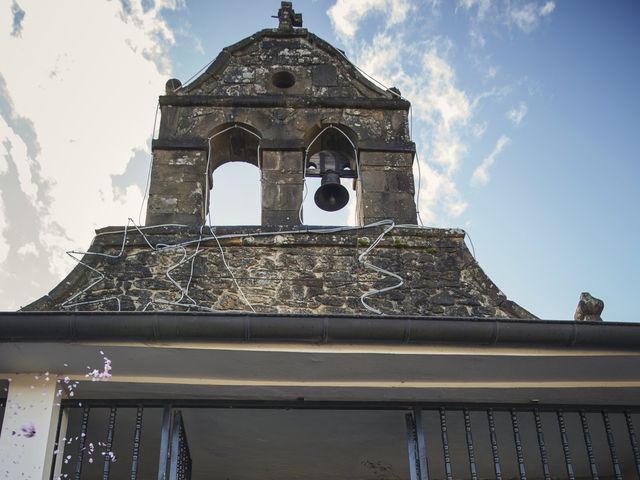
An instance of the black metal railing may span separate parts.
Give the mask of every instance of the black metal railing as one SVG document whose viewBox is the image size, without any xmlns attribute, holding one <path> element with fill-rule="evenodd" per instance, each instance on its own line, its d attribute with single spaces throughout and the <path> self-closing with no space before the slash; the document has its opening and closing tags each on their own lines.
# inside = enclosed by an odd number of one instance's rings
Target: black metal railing
<svg viewBox="0 0 640 480">
<path fill-rule="evenodd" d="M 387 445 L 391 464 L 396 466 L 392 477 L 398 480 L 511 479 L 607 479 L 640 478 L 640 447 L 636 428 L 640 421 L 640 408 L 635 406 L 521 405 L 448 405 L 347 402 L 297 402 L 144 401 L 83 401 L 63 401 L 52 479 L 63 478 L 82 480 L 118 478 L 172 480 L 190 480 L 193 473 L 218 467 L 225 457 L 212 455 L 207 443 L 213 438 L 202 433 L 209 430 L 216 438 L 225 433 L 215 422 L 219 411 L 229 408 L 260 421 L 263 410 L 362 411 L 371 411 L 371 422 L 376 423 L 376 412 L 384 411 L 397 419 L 406 435 L 395 437 Z M 268 469 L 269 459 L 255 451 L 247 457 L 249 462 L 263 462 Z M 354 451 L 344 455 L 357 457 L 358 432 L 349 430 Z M 314 436 L 313 425 L 301 423 L 303 435 Z M 229 450 L 249 448 L 244 443 L 236 445 L 222 442 Z M 235 478 L 243 479 L 243 465 L 225 466 L 238 469 Z M 323 472 L 310 471 L 307 478 L 323 478 Z M 277 438 L 279 423 L 268 424 Z M 345 428 L 335 428 L 335 435 L 345 434 Z M 314 450 L 308 453 L 310 457 L 324 454 Z M 327 445 L 336 439 L 328 436 Z M 189 423 L 182 417 L 189 413 Z M 400 449 L 395 448 L 401 443 L 406 445 Z"/>
<path fill-rule="evenodd" d="M 7 399 L 4 397 L 0 397 L 0 426 L 2 426 L 4 418 L 6 406 Z"/>
</svg>

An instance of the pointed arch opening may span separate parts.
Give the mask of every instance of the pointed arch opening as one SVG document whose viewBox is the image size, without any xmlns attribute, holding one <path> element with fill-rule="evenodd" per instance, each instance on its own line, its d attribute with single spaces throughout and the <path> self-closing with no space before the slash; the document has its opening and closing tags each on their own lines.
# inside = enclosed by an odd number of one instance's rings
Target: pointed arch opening
<svg viewBox="0 0 640 480">
<path fill-rule="evenodd" d="M 260 225 L 261 207 L 261 193 L 259 155 L 261 135 L 256 129 L 249 125 L 241 123 L 227 123 L 219 126 L 213 130 L 209 138 L 208 169 L 209 194 L 208 215 L 208 223 L 214 225 Z"/>
<path fill-rule="evenodd" d="M 358 160 L 357 138 L 351 129 L 343 125 L 331 123 L 317 126 L 305 135 L 305 193 L 302 210 L 302 220 L 305 225 L 356 225 L 357 202 Z"/>
</svg>

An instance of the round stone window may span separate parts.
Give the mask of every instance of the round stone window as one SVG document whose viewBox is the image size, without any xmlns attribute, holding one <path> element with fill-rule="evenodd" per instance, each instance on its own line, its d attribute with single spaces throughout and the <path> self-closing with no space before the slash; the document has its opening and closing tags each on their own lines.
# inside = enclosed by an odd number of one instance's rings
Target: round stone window
<svg viewBox="0 0 640 480">
<path fill-rule="evenodd" d="M 285 71 L 281 71 L 276 73 L 272 76 L 272 83 L 275 87 L 283 89 L 287 89 L 291 87 L 295 84 L 296 80 L 293 74 L 289 72 Z"/>
</svg>

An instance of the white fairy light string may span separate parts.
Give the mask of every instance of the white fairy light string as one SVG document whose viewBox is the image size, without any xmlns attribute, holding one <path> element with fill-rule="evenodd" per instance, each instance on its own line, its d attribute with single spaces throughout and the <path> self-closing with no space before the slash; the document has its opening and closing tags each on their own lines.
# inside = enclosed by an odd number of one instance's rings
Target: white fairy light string
<svg viewBox="0 0 640 480">
<path fill-rule="evenodd" d="M 153 244 L 143 230 L 155 229 L 165 227 L 188 227 L 184 225 L 168 224 L 145 227 L 138 227 L 130 218 L 127 224 L 121 231 L 99 233 L 98 236 L 110 234 L 123 233 L 123 239 L 120 250 L 117 254 L 110 254 L 98 252 L 88 252 L 72 251 L 67 253 L 82 266 L 99 275 L 89 285 L 60 304 L 61 308 L 68 309 L 84 305 L 110 301 L 116 299 L 120 310 L 120 300 L 114 296 L 82 302 L 71 302 L 89 291 L 105 278 L 105 274 L 96 268 L 89 265 L 73 255 L 83 255 L 103 257 L 117 259 L 122 257 L 126 245 L 131 224 L 141 236 L 146 244 L 154 251 L 162 253 L 166 252 L 183 251 L 183 257 L 179 262 L 168 267 L 166 274 L 172 284 L 179 290 L 180 296 L 177 302 L 164 299 L 156 299 L 147 303 L 142 310 L 147 311 L 150 306 L 161 305 L 186 308 L 216 313 L 225 312 L 247 312 L 243 310 L 219 310 L 201 305 L 188 295 L 188 286 L 192 283 L 193 271 L 193 262 L 187 282 L 187 287 L 183 287 L 171 277 L 171 271 L 181 265 L 194 260 L 201 252 L 201 246 L 211 241 L 215 241 L 222 256 L 223 262 L 239 292 L 240 296 L 252 312 L 257 313 L 243 291 L 224 257 L 224 250 L 219 241 L 223 239 L 271 236 L 281 235 L 320 234 L 330 234 L 350 231 L 371 229 L 377 227 L 385 227 L 381 234 L 370 244 L 368 248 L 357 257 L 358 261 L 363 267 L 398 281 L 393 285 L 368 291 L 363 293 L 360 298 L 361 303 L 367 310 L 377 314 L 385 314 L 379 310 L 369 305 L 366 300 L 371 297 L 401 287 L 404 283 L 403 278 L 399 275 L 382 268 L 370 262 L 366 258 L 388 233 L 397 228 L 407 228 L 424 229 L 417 225 L 397 225 L 391 220 L 384 220 L 363 226 L 353 227 L 318 228 L 304 228 L 295 230 L 230 234 L 216 235 L 212 226 L 208 227 L 212 236 L 202 236 L 202 226 L 198 238 L 186 240 L 175 244 Z M 190 255 L 186 254 L 186 248 L 192 245 L 197 245 L 194 253 Z M 184 302 L 185 297 L 190 301 Z"/>
</svg>

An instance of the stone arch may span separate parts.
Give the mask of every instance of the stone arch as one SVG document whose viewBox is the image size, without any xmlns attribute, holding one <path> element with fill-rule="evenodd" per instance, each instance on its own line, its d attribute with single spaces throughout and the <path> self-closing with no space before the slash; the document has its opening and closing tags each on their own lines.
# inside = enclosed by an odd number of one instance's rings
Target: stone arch
<svg viewBox="0 0 640 480">
<path fill-rule="evenodd" d="M 206 189 L 207 199 L 206 214 L 210 214 L 213 193 L 211 190 L 214 184 L 214 172 L 222 166 L 232 162 L 243 162 L 260 168 L 260 143 L 262 136 L 256 128 L 248 124 L 240 122 L 228 122 L 219 125 L 209 132 L 207 142 L 208 146 L 207 159 L 208 184 Z M 260 184 L 258 180 L 256 187 L 260 196 Z M 236 179 L 237 183 L 242 183 L 241 179 Z M 228 176 L 228 170 L 223 173 Z"/>
<path fill-rule="evenodd" d="M 356 186 L 358 179 L 358 136 L 351 128 L 339 123 L 323 123 L 312 126 L 306 131 L 304 137 L 304 181 L 308 194 L 305 198 L 302 215 L 304 223 L 312 222 L 319 225 L 351 225 L 347 217 L 341 218 L 346 213 L 357 209 L 359 195 Z M 337 181 L 343 188 L 337 187 Z"/>
<path fill-rule="evenodd" d="M 314 126 L 306 132 L 304 139 L 305 151 L 305 165 L 306 175 L 311 176 L 319 176 L 317 172 L 312 171 L 321 167 L 312 158 L 318 155 L 321 151 L 335 152 L 345 157 L 348 162 L 350 172 L 344 172 L 346 176 L 357 177 L 358 137 L 356 133 L 350 128 L 340 123 L 327 123 Z"/>
<path fill-rule="evenodd" d="M 236 162 L 226 162 L 216 168 L 212 175 L 212 179 L 210 191 L 207 222 L 212 225 L 259 225 L 261 221 L 261 190 L 260 171 L 252 162 L 238 161 Z"/>
<path fill-rule="evenodd" d="M 236 122 L 229 122 L 218 125 L 208 134 L 208 152 L 209 174 L 211 175 L 215 169 L 224 164 L 230 162 L 240 161 L 249 163 L 259 167 L 259 153 L 260 141 L 262 137 L 261 133 L 254 127 L 246 123 Z"/>
</svg>

